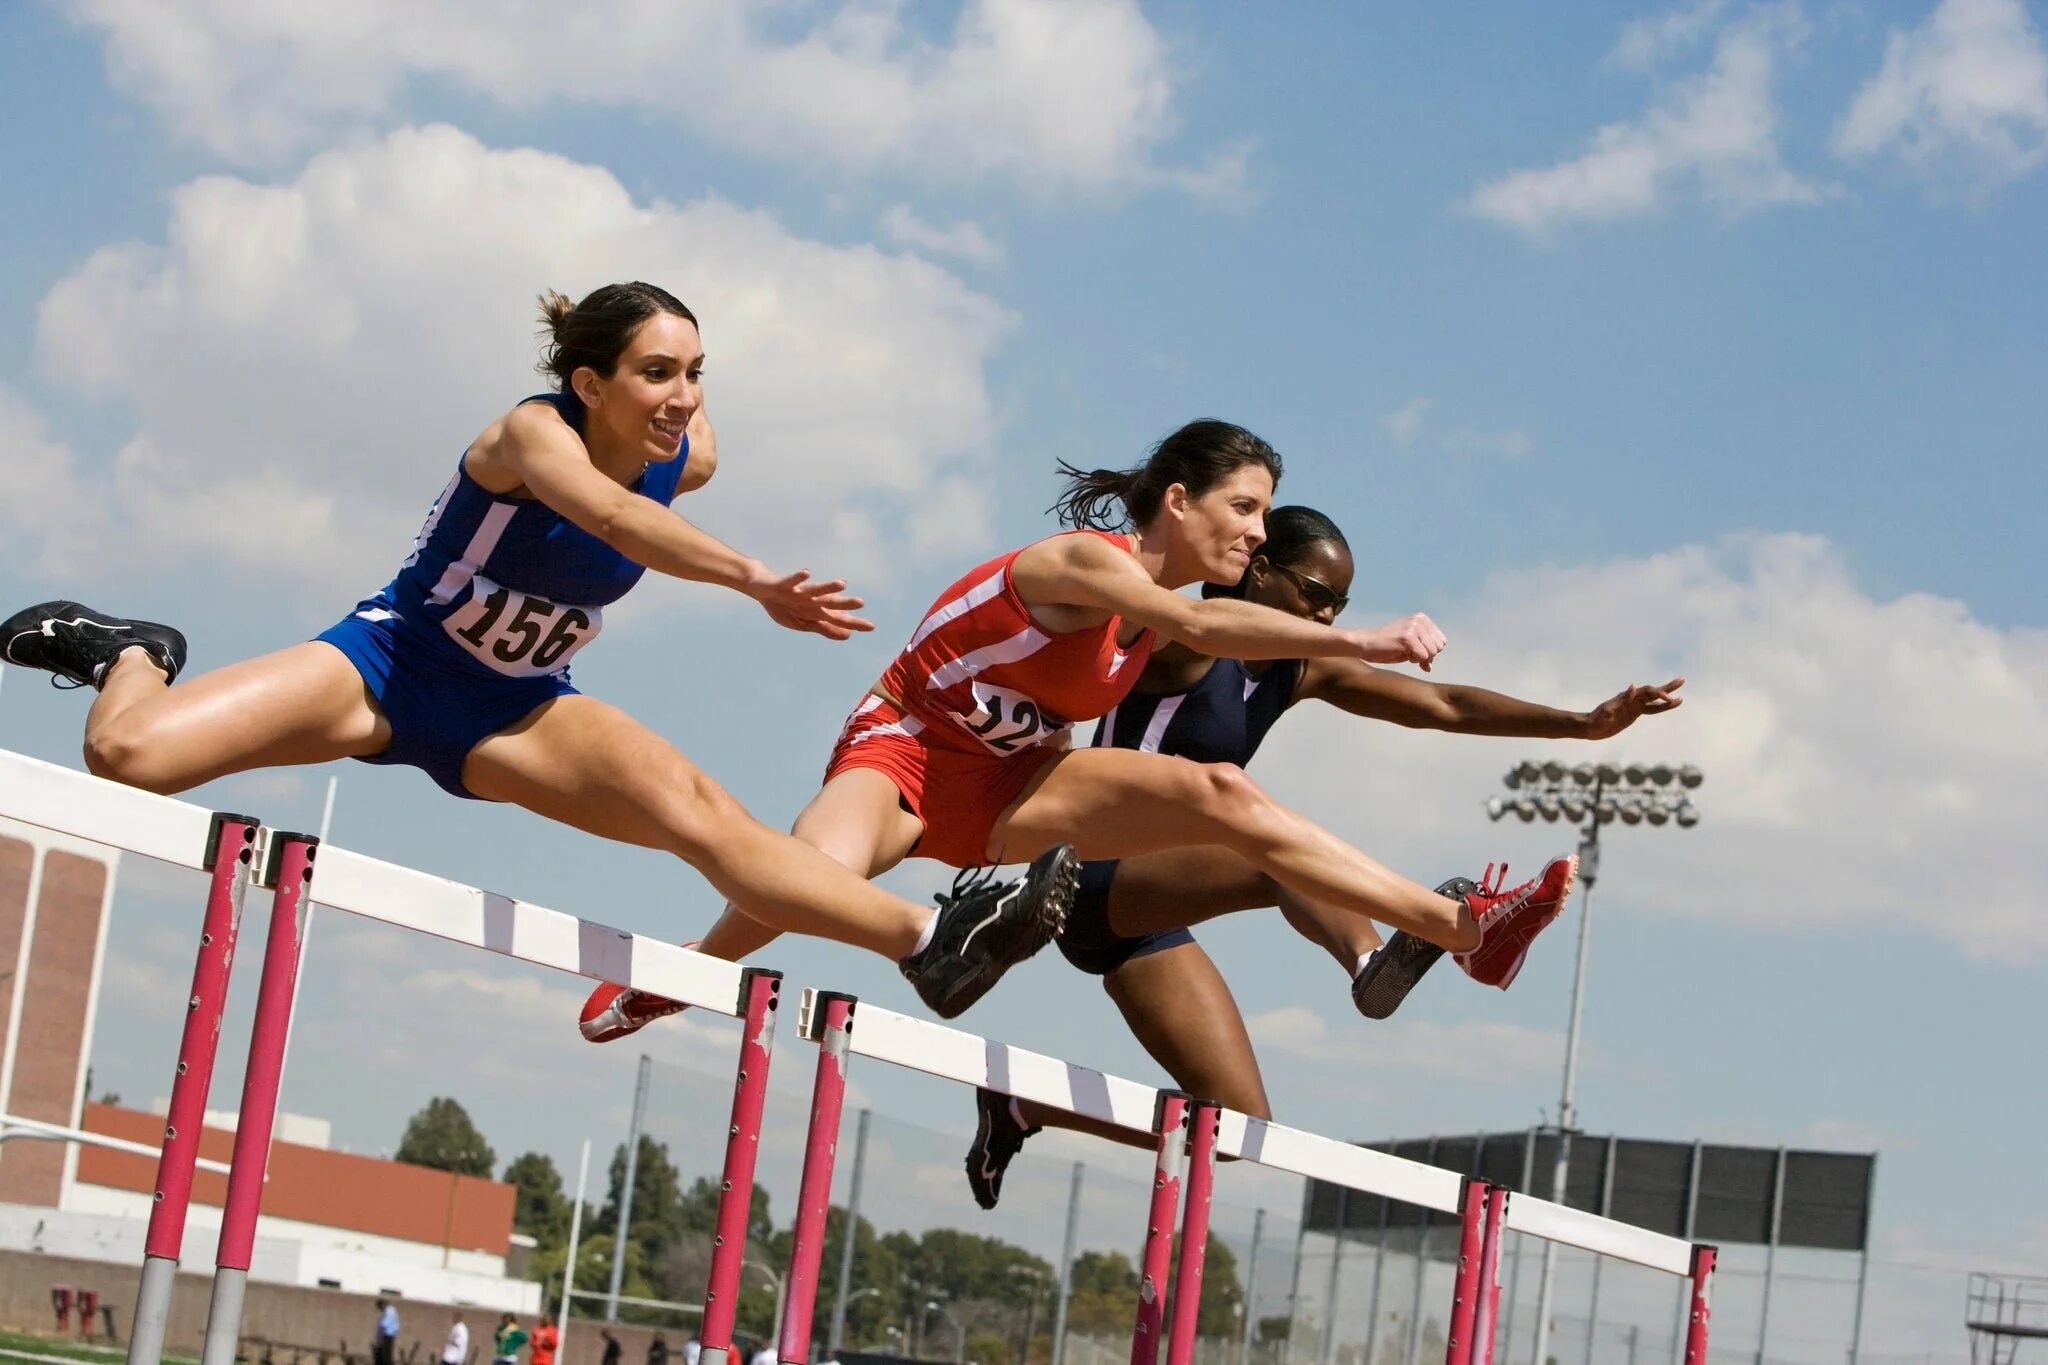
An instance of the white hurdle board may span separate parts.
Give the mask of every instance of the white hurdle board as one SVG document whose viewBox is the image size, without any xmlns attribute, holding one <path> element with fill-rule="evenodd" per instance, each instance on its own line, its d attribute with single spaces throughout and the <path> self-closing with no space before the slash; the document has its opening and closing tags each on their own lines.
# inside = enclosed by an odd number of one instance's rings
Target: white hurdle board
<svg viewBox="0 0 2048 1365">
<path fill-rule="evenodd" d="M 963 1084 L 983 1087 L 1143 1134 L 1152 1134 L 1157 1088 L 863 1002 L 856 1006 L 848 1039 L 848 1052 Z M 1230 1157 L 1421 1206 L 1457 1219 L 1464 1178 L 1457 1173 L 1224 1109 L 1216 1150 L 1219 1157 Z M 1691 1274 L 1692 1244 L 1525 1194 L 1512 1194 L 1507 1205 L 1505 1228 L 1681 1276 Z M 803 992 L 799 1033 L 816 1042 L 817 990 Z"/>
<path fill-rule="evenodd" d="M 314 889 L 317 903 L 346 913 L 594 979 L 624 984 L 729 1017 L 741 1017 L 743 967 L 663 942 L 325 844 L 317 853 Z M 207 808 L 131 788 L 0 749 L 0 815 L 183 867 L 201 870 L 213 815 Z"/>
</svg>

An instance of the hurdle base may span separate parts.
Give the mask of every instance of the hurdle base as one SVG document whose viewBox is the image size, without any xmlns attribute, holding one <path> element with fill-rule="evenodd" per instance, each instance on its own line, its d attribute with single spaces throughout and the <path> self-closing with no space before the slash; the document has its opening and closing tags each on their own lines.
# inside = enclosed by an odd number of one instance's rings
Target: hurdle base
<svg viewBox="0 0 2048 1365">
<path fill-rule="evenodd" d="M 222 1266 L 216 1269 L 200 1365 L 235 1365 L 248 1275 L 248 1270 Z"/>
<path fill-rule="evenodd" d="M 127 1365 L 160 1365 L 178 1266 L 177 1259 L 150 1255 L 145 1257 L 139 1282 L 127 1353 Z"/>
<path fill-rule="evenodd" d="M 731 1357 L 731 1349 L 727 1347 L 721 1347 L 701 1346 L 699 1365 L 727 1365 Z"/>
</svg>

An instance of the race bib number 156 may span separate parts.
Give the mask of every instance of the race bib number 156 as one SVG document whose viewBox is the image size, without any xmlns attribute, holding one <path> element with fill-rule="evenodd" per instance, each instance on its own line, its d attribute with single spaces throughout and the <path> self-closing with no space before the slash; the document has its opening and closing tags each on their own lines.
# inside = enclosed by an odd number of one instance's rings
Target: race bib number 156
<svg viewBox="0 0 2048 1365">
<path fill-rule="evenodd" d="M 563 606 L 498 585 L 480 575 L 473 580 L 472 598 L 443 622 L 444 629 L 465 651 L 500 674 L 518 677 L 542 676 L 563 669 L 578 650 L 599 633 L 602 625 L 602 608 Z"/>
</svg>

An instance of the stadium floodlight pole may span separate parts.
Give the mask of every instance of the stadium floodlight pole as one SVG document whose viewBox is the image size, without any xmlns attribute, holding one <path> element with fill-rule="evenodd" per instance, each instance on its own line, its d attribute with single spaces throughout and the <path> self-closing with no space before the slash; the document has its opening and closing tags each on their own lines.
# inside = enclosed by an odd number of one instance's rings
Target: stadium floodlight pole
<svg viewBox="0 0 2048 1365">
<path fill-rule="evenodd" d="M 1513 796 L 1489 798 L 1485 806 L 1492 821 L 1513 813 L 1524 822 L 1566 820 L 1583 823 L 1579 847 L 1580 925 L 1557 1130 L 1556 1158 L 1552 1175 L 1551 1200 L 1565 1202 L 1572 1136 L 1578 1119 L 1574 1102 L 1590 935 L 1590 896 L 1599 872 L 1600 827 L 1610 823 L 1695 826 L 1701 816 L 1688 794 L 1703 783 L 1703 775 L 1696 765 L 1583 763 L 1569 767 L 1554 759 L 1539 763 L 1524 759 L 1502 779 Z M 1537 1365 L 1547 1362 L 1557 1260 L 1557 1242 L 1546 1241 L 1543 1252 L 1532 1360 Z"/>
</svg>

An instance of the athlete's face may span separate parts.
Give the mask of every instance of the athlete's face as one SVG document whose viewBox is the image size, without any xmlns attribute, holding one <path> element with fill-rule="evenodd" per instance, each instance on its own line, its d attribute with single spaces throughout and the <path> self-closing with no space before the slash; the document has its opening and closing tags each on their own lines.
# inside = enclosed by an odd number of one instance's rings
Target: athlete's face
<svg viewBox="0 0 2048 1365">
<path fill-rule="evenodd" d="M 668 313 L 657 313 L 642 323 L 629 341 L 611 377 L 605 378 L 586 368 L 576 371 L 576 391 L 613 448 L 639 451 L 642 459 L 660 462 L 676 458 L 685 428 L 703 400 L 700 382 L 704 359 L 698 328 L 687 319 Z"/>
<path fill-rule="evenodd" d="M 1246 594 L 1248 600 L 1325 624 L 1332 624 L 1347 603 L 1355 570 L 1352 557 L 1347 548 L 1337 542 L 1321 541 L 1308 545 L 1289 563 L 1283 565 L 1262 557 L 1254 561 Z"/>
<path fill-rule="evenodd" d="M 1184 488 L 1176 484 L 1168 491 L 1167 508 L 1174 513 L 1180 539 L 1199 567 L 1201 579 L 1217 583 L 1237 583 L 1265 538 L 1264 519 L 1275 491 L 1272 476 L 1262 464 L 1243 465 L 1199 497 L 1188 497 Z"/>
</svg>

